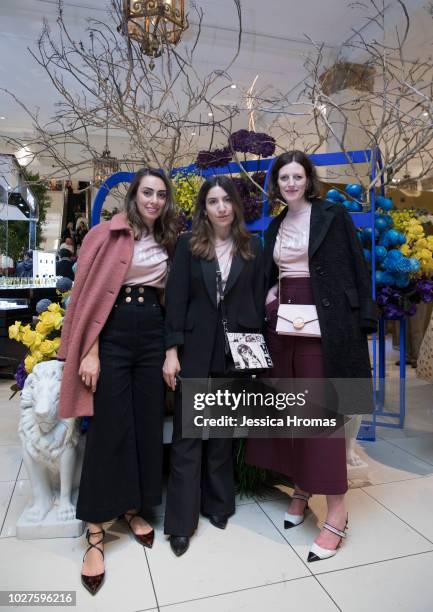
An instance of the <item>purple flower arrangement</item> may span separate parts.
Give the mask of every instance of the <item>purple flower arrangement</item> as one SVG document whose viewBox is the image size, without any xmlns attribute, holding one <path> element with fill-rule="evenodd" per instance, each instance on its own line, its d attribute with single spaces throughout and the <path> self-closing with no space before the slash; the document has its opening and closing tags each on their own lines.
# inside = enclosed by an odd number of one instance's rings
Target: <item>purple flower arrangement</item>
<svg viewBox="0 0 433 612">
<path fill-rule="evenodd" d="M 230 135 L 228 142 L 229 148 L 236 152 L 249 153 L 260 156 L 265 158 L 273 155 L 275 151 L 276 143 L 273 137 L 265 133 L 259 133 L 242 129 Z"/>
<path fill-rule="evenodd" d="M 25 369 L 24 362 L 25 361 L 21 361 L 17 368 L 17 369 L 14 376 L 16 381 L 16 385 L 18 389 L 18 390 L 22 390 L 24 386 L 25 381 L 27 377 L 27 373 Z"/>
<path fill-rule="evenodd" d="M 412 282 L 406 288 L 400 289 L 395 287 L 383 286 L 378 289 L 376 300 L 386 318 L 391 318 L 415 315 L 417 308 L 416 304 L 422 302 L 431 302 L 433 299 L 433 280 L 423 278 Z"/>
<path fill-rule="evenodd" d="M 229 147 L 225 147 L 221 149 L 216 149 L 213 151 L 200 151 L 195 162 L 198 168 L 202 169 L 206 169 L 214 167 L 219 167 L 227 165 L 232 159 L 232 155 L 231 151 Z"/>
</svg>

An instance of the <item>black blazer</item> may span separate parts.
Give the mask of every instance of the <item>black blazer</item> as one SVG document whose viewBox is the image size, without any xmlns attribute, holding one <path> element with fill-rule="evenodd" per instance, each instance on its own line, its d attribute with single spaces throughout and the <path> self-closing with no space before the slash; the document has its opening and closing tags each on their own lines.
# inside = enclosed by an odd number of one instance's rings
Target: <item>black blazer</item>
<svg viewBox="0 0 433 612">
<path fill-rule="evenodd" d="M 180 235 L 167 282 L 165 297 L 166 314 L 165 325 L 166 349 L 178 345 L 181 370 L 180 375 L 184 377 L 199 378 L 208 376 L 212 355 L 218 321 L 216 275 L 216 265 L 215 260 L 210 261 L 193 256 L 189 247 L 191 232 Z M 234 255 L 224 292 L 229 332 L 261 331 L 264 317 L 264 285 L 263 256 L 260 239 L 253 236 L 250 243 L 254 258 L 247 261 L 238 254 Z"/>
<path fill-rule="evenodd" d="M 377 322 L 376 308 L 372 299 L 370 275 L 356 230 L 350 215 L 342 205 L 314 198 L 312 202 L 308 255 L 312 289 L 321 329 L 324 361 L 326 376 L 330 378 L 371 378 L 371 371 L 366 334 L 376 330 Z M 278 270 L 273 258 L 274 247 L 279 228 L 287 212 L 287 207 L 271 222 L 265 234 L 264 258 L 265 262 L 265 285 L 266 291 L 278 282 Z"/>
</svg>

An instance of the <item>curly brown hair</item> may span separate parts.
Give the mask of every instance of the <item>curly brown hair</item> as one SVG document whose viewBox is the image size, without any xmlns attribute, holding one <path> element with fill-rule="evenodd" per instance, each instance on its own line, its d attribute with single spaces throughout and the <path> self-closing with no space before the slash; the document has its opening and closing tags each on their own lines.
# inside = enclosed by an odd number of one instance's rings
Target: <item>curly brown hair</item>
<svg viewBox="0 0 433 612">
<path fill-rule="evenodd" d="M 124 209 L 130 226 L 133 231 L 135 240 L 139 240 L 143 234 L 147 235 L 148 229 L 143 219 L 138 210 L 136 203 L 136 197 L 139 186 L 143 177 L 148 176 L 153 176 L 161 179 L 164 183 L 166 189 L 167 195 L 166 201 L 161 215 L 155 221 L 153 232 L 156 242 L 163 245 L 172 256 L 177 238 L 177 234 L 175 218 L 175 206 L 173 193 L 170 181 L 162 171 L 150 168 L 143 168 L 137 172 L 126 193 L 124 204 Z"/>
<path fill-rule="evenodd" d="M 281 194 L 278 184 L 278 177 L 280 169 L 287 164 L 295 162 L 303 166 L 307 180 L 307 184 L 305 192 L 305 198 L 309 200 L 320 196 L 320 182 L 317 176 L 316 168 L 307 155 L 303 152 L 299 150 L 292 150 L 279 155 L 275 160 L 271 169 L 268 186 L 268 195 L 270 203 L 275 204 L 281 203 L 285 204 L 285 200 Z"/>
<path fill-rule="evenodd" d="M 250 247 L 250 241 L 251 235 L 245 226 L 242 201 L 234 183 L 230 178 L 223 175 L 208 178 L 202 185 L 198 194 L 192 222 L 192 234 L 190 244 L 191 252 L 195 256 L 210 260 L 215 259 L 215 235 L 211 223 L 205 214 L 206 208 L 206 200 L 208 192 L 214 187 L 220 187 L 226 192 L 230 199 L 233 207 L 234 217 L 231 230 L 234 244 L 234 252 L 238 252 L 244 260 L 249 260 L 254 257 Z"/>
</svg>

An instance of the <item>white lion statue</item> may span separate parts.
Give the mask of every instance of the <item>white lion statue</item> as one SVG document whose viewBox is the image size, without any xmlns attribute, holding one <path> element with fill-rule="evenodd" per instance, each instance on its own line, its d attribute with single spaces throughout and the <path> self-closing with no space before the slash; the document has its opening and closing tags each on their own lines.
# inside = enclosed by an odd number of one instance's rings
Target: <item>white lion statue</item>
<svg viewBox="0 0 433 612">
<path fill-rule="evenodd" d="M 26 380 L 21 396 L 21 416 L 19 426 L 19 433 L 23 447 L 23 459 L 31 484 L 33 496 L 33 502 L 23 515 L 27 521 L 35 523 L 41 522 L 51 509 L 58 494 L 57 520 L 64 521 L 75 519 L 75 507 L 72 502 L 71 495 L 76 478 L 77 450 L 79 435 L 76 419 L 58 419 L 57 410 L 63 366 L 63 361 L 51 360 L 37 364 Z"/>
</svg>

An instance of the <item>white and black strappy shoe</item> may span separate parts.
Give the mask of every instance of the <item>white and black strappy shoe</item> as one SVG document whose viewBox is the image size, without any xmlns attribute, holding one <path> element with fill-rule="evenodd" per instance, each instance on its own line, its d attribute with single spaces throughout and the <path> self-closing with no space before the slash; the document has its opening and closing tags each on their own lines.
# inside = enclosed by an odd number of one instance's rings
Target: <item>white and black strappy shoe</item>
<svg viewBox="0 0 433 612">
<path fill-rule="evenodd" d="M 308 502 L 311 495 L 307 495 L 294 492 L 291 499 L 298 499 L 306 502 L 306 507 L 305 505 L 304 511 L 302 515 L 297 515 L 291 514 L 287 512 L 285 513 L 284 522 L 284 528 L 289 529 L 303 523 L 305 518 L 305 514 L 308 509 Z"/>
<path fill-rule="evenodd" d="M 331 550 L 323 548 L 318 545 L 314 542 L 308 554 L 307 562 L 312 562 L 326 559 L 330 558 L 335 555 L 342 542 L 343 539 L 347 537 L 346 531 L 347 529 L 348 521 L 346 518 L 346 524 L 343 530 L 340 530 L 331 525 L 327 523 L 324 523 L 323 527 L 341 538 L 336 548 Z"/>
</svg>

